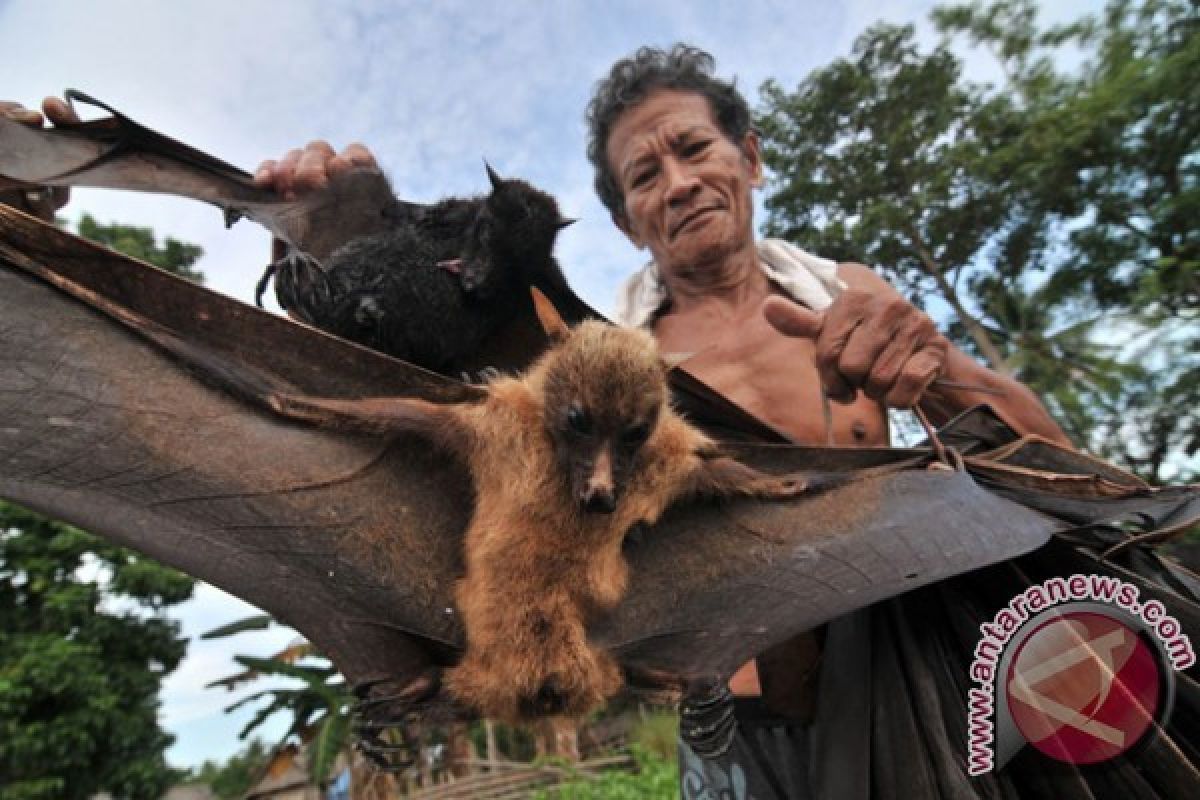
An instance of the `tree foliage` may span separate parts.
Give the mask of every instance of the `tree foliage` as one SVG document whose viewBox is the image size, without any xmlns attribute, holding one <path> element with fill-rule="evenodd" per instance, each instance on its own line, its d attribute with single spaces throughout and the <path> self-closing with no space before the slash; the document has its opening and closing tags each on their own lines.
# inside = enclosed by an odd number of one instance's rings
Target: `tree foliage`
<svg viewBox="0 0 1200 800">
<path fill-rule="evenodd" d="M 84 213 L 79 221 L 79 235 L 192 281 L 203 282 L 204 274 L 191 268 L 204 252 L 200 246 L 187 243 L 168 237 L 159 245 L 153 230 L 147 227 L 128 226 L 115 223 L 103 225 L 98 223 L 90 214 Z"/>
<path fill-rule="evenodd" d="M 186 649 L 176 623 L 163 616 L 164 608 L 189 598 L 194 582 L 182 575 L 69 526 L 53 522 L 9 504 L 0 504 L 0 776 L 0 799 L 18 800 L 86 798 L 103 789 L 120 798 L 157 799 L 178 775 L 165 764 L 164 751 L 173 738 L 158 725 L 158 693 L 163 677 L 177 666 Z"/>
<path fill-rule="evenodd" d="M 766 230 L 839 259 L 875 264 L 916 302 L 951 317 L 950 331 L 961 345 L 1033 387 L 1076 441 L 1157 480 L 1194 475 L 1200 428 L 1194 409 L 1200 402 L 1200 348 L 1197 344 L 1200 180 L 1200 32 L 1194 10 L 1186 0 L 1114 0 L 1100 15 L 1057 27 L 1039 27 L 1034 4 L 1028 0 L 1002 0 L 989 5 L 943 7 L 932 14 L 942 38 L 930 48 L 919 47 L 912 26 L 875 25 L 858 39 L 850 56 L 812 73 L 791 92 L 769 81 L 764 87 L 759 115 L 765 161 L 772 170 Z M 993 57 L 1001 77 L 995 85 L 967 82 L 956 44 L 982 48 Z"/>
<path fill-rule="evenodd" d="M 317 786 L 324 786 L 331 776 L 338 755 L 349 750 L 352 740 L 351 717 L 354 699 L 337 669 L 305 640 L 265 658 L 239 655 L 233 658 L 246 669 L 239 673 L 212 681 L 207 688 L 221 687 L 231 690 L 242 684 L 268 677 L 289 679 L 296 685 L 270 688 L 249 695 L 226 707 L 228 713 L 247 705 L 260 705 L 254 716 L 238 734 L 243 739 L 277 713 L 290 715 L 291 721 L 280 742 L 293 738 L 305 745 L 310 777 Z M 261 630 L 274 622 L 268 615 L 255 615 L 220 627 L 204 634 L 202 638 L 222 638 L 246 631 Z"/>
<path fill-rule="evenodd" d="M 174 738 L 160 728 L 158 694 L 163 678 L 177 666 L 186 651 L 177 623 L 166 617 L 166 609 L 191 597 L 194 581 L 141 555 L 5 502 L 0 504 L 0 800 L 73 800 L 105 791 L 118 798 L 157 800 L 180 775 L 166 764 L 164 752 Z M 168 240 L 166 248 L 156 248 L 150 230 L 98 225 L 85 215 L 80 231 L 119 247 L 138 242 L 133 254 L 185 272 L 199 255 L 199 248 Z"/>
</svg>

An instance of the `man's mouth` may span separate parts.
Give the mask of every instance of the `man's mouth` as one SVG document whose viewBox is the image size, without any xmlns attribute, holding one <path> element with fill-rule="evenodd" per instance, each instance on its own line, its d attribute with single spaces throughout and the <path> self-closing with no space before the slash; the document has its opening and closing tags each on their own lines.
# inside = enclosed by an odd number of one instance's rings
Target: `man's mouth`
<svg viewBox="0 0 1200 800">
<path fill-rule="evenodd" d="M 705 207 L 691 212 L 684 217 L 671 228 L 670 235 L 672 239 L 676 238 L 686 227 L 696 220 L 713 211 L 720 210 L 715 206 L 710 207 Z"/>
</svg>

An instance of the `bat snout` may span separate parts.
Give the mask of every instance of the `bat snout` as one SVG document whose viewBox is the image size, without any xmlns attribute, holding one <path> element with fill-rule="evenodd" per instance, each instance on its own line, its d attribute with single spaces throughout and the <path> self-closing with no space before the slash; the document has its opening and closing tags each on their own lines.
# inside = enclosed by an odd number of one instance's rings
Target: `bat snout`
<svg viewBox="0 0 1200 800">
<path fill-rule="evenodd" d="M 617 494 L 611 453 L 608 448 L 602 448 L 597 454 L 590 474 L 582 490 L 580 498 L 583 507 L 587 512 L 611 513 L 615 510 Z"/>
<path fill-rule="evenodd" d="M 614 512 L 616 508 L 616 498 L 615 493 L 610 487 L 605 490 L 586 491 L 582 499 L 582 503 L 584 510 L 590 513 L 600 513 L 609 514 Z"/>
</svg>

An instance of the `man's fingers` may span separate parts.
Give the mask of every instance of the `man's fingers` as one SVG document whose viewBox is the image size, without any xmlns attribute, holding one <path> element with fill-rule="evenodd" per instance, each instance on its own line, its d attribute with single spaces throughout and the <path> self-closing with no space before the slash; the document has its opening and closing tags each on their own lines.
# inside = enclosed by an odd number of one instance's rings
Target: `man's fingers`
<svg viewBox="0 0 1200 800">
<path fill-rule="evenodd" d="M 924 346 L 922 342 L 915 343 L 901 330 L 891 337 L 876 357 L 863 383 L 863 389 L 867 396 L 883 404 L 887 395 L 892 389 L 914 351 Z"/>
<path fill-rule="evenodd" d="M 339 155 L 334 157 L 326 163 L 326 174 L 329 179 L 339 176 L 353 169 L 355 165 L 343 155 Z"/>
<path fill-rule="evenodd" d="M 58 97 L 51 96 L 43 99 L 42 110 L 47 118 L 56 125 L 71 125 L 80 124 L 81 120 L 73 108 L 64 100 Z"/>
<path fill-rule="evenodd" d="M 309 143 L 303 151 L 296 167 L 293 186 L 298 191 L 307 191 L 323 189 L 328 185 L 329 174 L 328 169 L 329 162 L 336 158 L 336 153 L 329 143 L 321 140 L 317 140 Z"/>
<path fill-rule="evenodd" d="M 253 179 L 255 185 L 266 188 L 270 188 L 274 186 L 277 167 L 277 161 L 270 159 L 262 162 L 255 171 Z"/>
<path fill-rule="evenodd" d="M 931 347 L 914 354 L 908 361 L 892 388 L 885 397 L 886 406 L 896 408 L 910 408 L 916 405 L 924 391 L 940 375 L 945 359 L 945 353 Z"/>
<path fill-rule="evenodd" d="M 375 157 L 365 145 L 355 142 L 347 146 L 340 155 L 341 158 L 350 162 L 353 166 L 360 167 L 378 168 Z"/>
<path fill-rule="evenodd" d="M 762 308 L 763 313 L 768 322 L 783 334 L 795 337 L 816 338 L 821 330 L 824 319 L 823 315 L 780 297 L 772 296 L 765 301 Z"/>
<path fill-rule="evenodd" d="M 331 178 L 358 167 L 378 168 L 374 157 L 366 147 L 358 143 L 351 144 L 339 155 L 327 141 L 315 140 L 307 144 L 304 148 L 291 150 L 279 160 L 264 160 L 254 173 L 254 185 L 273 189 L 288 199 L 294 199 L 297 194 L 326 189 Z"/>
<path fill-rule="evenodd" d="M 299 149 L 292 149 L 286 153 L 274 167 L 274 187 L 278 193 L 287 197 L 293 195 L 296 169 L 303 152 Z"/>
<path fill-rule="evenodd" d="M 0 115 L 21 123 L 37 127 L 41 127 L 43 123 L 43 119 L 42 114 L 35 110 L 28 109 L 16 102 L 5 101 L 0 103 Z"/>
</svg>

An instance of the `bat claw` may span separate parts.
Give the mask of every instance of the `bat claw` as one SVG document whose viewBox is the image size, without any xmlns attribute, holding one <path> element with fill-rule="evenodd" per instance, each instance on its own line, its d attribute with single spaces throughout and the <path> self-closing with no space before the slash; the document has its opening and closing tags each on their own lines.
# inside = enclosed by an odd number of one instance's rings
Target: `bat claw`
<svg viewBox="0 0 1200 800">
<path fill-rule="evenodd" d="M 680 738 L 701 758 L 716 758 L 725 754 L 732 744 L 737 725 L 734 715 L 733 696 L 723 682 L 691 694 L 682 703 L 680 715 Z"/>
<path fill-rule="evenodd" d="M 302 251 L 290 249 L 285 255 L 267 266 L 256 286 L 255 297 L 256 305 L 262 308 L 262 298 L 270 282 L 274 277 L 278 304 L 286 310 L 299 310 L 307 317 L 313 317 L 306 309 L 328 305 L 332 297 L 332 290 L 325 272 L 318 261 Z"/>
<path fill-rule="evenodd" d="M 396 683 L 394 678 L 386 677 L 359 682 L 352 687 L 357 701 L 353 708 L 354 719 L 353 728 L 359 750 L 380 769 L 393 772 L 404 770 L 414 763 L 414 754 L 419 751 L 419 736 L 413 733 L 413 729 L 419 730 L 426 714 L 441 689 L 441 668 L 430 668 L 416 677 L 398 691 L 379 692 Z"/>
<path fill-rule="evenodd" d="M 436 265 L 439 268 L 456 275 L 461 275 L 464 261 L 460 258 L 438 261 Z"/>
<path fill-rule="evenodd" d="M 361 716 L 367 717 L 377 709 L 399 710 L 403 713 L 432 701 L 441 690 L 441 669 L 431 668 L 414 679 L 399 691 L 391 694 L 371 696 L 373 690 L 391 681 L 391 679 L 380 679 L 357 684 L 354 692 L 359 699 L 355 706 L 355 711 Z"/>
</svg>

